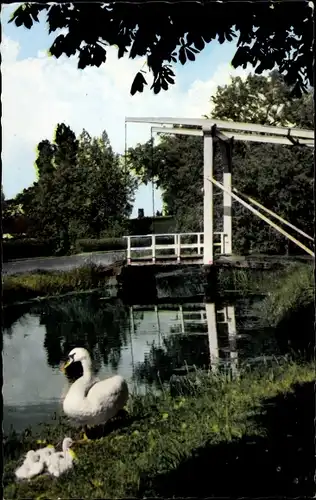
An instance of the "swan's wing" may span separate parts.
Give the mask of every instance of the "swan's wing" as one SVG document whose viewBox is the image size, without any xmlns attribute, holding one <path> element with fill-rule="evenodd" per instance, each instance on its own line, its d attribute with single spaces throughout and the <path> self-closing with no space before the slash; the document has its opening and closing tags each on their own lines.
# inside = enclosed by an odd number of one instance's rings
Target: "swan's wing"
<svg viewBox="0 0 316 500">
<path fill-rule="evenodd" d="M 88 394 L 92 387 L 99 383 L 100 383 L 100 379 L 98 377 L 94 377 L 90 383 L 90 385 L 89 383 L 85 389 L 85 396 L 86 398 Z"/>
<path fill-rule="evenodd" d="M 87 392 L 87 398 L 94 398 L 99 395 L 106 395 L 117 394 L 121 392 L 123 387 L 126 383 L 125 379 L 120 376 L 116 376 L 100 381 L 95 381 L 89 388 Z"/>
<path fill-rule="evenodd" d="M 125 405 L 128 398 L 128 387 L 126 382 L 124 378 L 120 376 L 115 376 L 96 383 L 89 390 L 87 395 L 87 399 L 92 406 L 96 405 L 100 410 L 105 409 L 115 408 L 119 409 Z"/>
</svg>

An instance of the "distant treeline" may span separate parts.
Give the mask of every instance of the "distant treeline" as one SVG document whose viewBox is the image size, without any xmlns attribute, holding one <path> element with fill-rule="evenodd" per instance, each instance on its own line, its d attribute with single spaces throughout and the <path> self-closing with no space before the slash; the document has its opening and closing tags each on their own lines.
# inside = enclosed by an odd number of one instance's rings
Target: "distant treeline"
<svg viewBox="0 0 316 500">
<path fill-rule="evenodd" d="M 55 255 L 56 244 L 53 240 L 45 239 L 27 238 L 17 234 L 15 237 L 3 240 L 3 261 L 25 258 L 30 258 L 50 256 Z M 155 233 L 157 234 L 172 233 L 175 229 L 175 222 L 172 216 L 164 217 L 147 217 L 130 219 L 127 229 L 126 235 L 143 235 Z M 127 246 L 127 242 L 125 238 L 121 237 L 114 237 L 110 238 L 83 238 L 76 240 L 72 249 L 69 253 L 79 253 L 99 251 L 124 250 Z M 145 241 L 141 240 L 137 242 L 137 246 L 142 246 Z"/>
</svg>

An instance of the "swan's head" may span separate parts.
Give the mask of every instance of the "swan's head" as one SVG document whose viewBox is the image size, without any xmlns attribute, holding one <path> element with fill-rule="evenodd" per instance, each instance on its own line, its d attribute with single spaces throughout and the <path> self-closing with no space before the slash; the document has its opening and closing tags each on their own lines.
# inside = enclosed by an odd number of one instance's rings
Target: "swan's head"
<svg viewBox="0 0 316 500">
<path fill-rule="evenodd" d="M 86 349 L 82 348 L 75 348 L 70 351 L 68 355 L 68 359 L 64 364 L 61 371 L 65 371 L 67 367 L 73 363 L 80 362 L 83 364 L 90 365 L 91 363 L 91 359 L 89 353 Z"/>
</svg>

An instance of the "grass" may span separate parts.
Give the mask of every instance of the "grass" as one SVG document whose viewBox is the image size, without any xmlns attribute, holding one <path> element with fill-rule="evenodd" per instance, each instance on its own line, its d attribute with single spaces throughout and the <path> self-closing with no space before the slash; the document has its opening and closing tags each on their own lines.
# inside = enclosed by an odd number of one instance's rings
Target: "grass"
<svg viewBox="0 0 316 500">
<path fill-rule="evenodd" d="M 296 312 L 314 303 L 315 284 L 314 283 L 314 268 L 310 265 L 300 265 L 298 264 L 285 271 L 263 302 L 261 308 L 262 313 L 269 321 L 270 326 L 276 326 L 287 317 L 291 316 Z"/>
<path fill-rule="evenodd" d="M 220 290 L 225 293 L 226 290 L 237 291 L 245 296 L 251 293 L 265 294 L 278 286 L 279 282 L 290 272 L 296 268 L 296 265 L 289 263 L 285 272 L 284 268 L 271 270 L 236 269 L 230 269 L 220 268 L 218 274 L 218 285 Z M 303 264 L 298 265 L 303 268 L 307 266 Z"/>
<path fill-rule="evenodd" d="M 102 498 L 200 496 L 242 495 L 249 492 L 256 495 L 279 493 L 284 496 L 288 495 L 289 480 L 292 494 L 304 492 L 309 496 L 309 469 L 303 475 L 298 470 L 303 464 L 305 445 L 300 440 L 307 428 L 299 419 L 297 412 L 286 414 L 286 406 L 292 399 L 305 417 L 311 413 L 311 425 L 313 434 L 313 394 L 310 402 L 305 398 L 303 402 L 295 399 L 300 390 L 312 384 L 315 379 L 315 368 L 313 363 L 300 363 L 293 360 L 284 359 L 271 365 L 251 370 L 245 366 L 237 380 L 232 380 L 225 376 L 197 371 L 185 377 L 182 392 L 175 395 L 172 391 L 172 386 L 164 387 L 160 396 L 149 393 L 144 396 L 131 396 L 129 403 L 129 417 L 120 424 L 119 419 L 110 426 L 104 438 L 74 447 L 78 460 L 73 471 L 58 479 L 39 477 L 29 482 L 19 483 L 14 482 L 13 472 L 22 453 L 35 446 L 38 438 L 56 445 L 66 434 L 76 438 L 76 432 L 62 419 L 54 425 L 45 425 L 40 431 L 30 430 L 20 435 L 11 435 L 4 445 L 4 496 L 6 500 L 16 498 L 52 499 L 61 498 Z M 266 415 L 271 414 L 271 408 L 278 409 L 278 417 L 272 418 L 273 426 L 279 421 L 280 429 L 275 438 Z M 291 473 L 288 479 L 277 473 L 279 468 L 286 467 L 287 460 L 293 460 Z M 280 449 L 276 449 L 275 439 L 281 439 L 284 433 L 290 433 L 293 439 L 287 438 Z M 261 477 L 261 484 L 254 485 L 255 490 L 251 490 L 252 478 L 256 474 Z M 289 455 L 301 449 L 300 461 Z M 287 426 L 291 420 L 294 426 L 290 432 Z M 313 449 L 313 438 L 306 439 Z M 235 474 L 235 482 L 225 471 L 225 466 L 228 474 Z M 282 417 L 281 406 L 285 412 Z M 275 475 L 279 482 L 275 483 Z"/>
<path fill-rule="evenodd" d="M 71 292 L 90 291 L 104 288 L 111 276 L 115 276 L 116 268 L 112 267 L 105 267 L 98 265 L 92 264 L 66 271 L 57 271 L 53 272 L 37 271 L 33 273 L 6 276 L 3 280 L 2 288 L 3 292 L 2 300 L 4 305 L 12 304 L 21 301 L 26 301 L 40 297 L 45 298 L 66 294 Z"/>
</svg>

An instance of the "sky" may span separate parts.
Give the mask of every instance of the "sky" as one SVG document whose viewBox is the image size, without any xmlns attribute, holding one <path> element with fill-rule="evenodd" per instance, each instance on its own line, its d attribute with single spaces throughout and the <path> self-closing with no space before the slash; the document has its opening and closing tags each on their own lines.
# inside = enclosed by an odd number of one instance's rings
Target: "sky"
<svg viewBox="0 0 316 500">
<path fill-rule="evenodd" d="M 79 135 L 84 127 L 92 136 L 100 136 L 103 130 L 107 132 L 113 148 L 117 153 L 124 154 L 125 138 L 125 117 L 138 117 L 155 116 L 200 118 L 211 111 L 210 97 L 215 94 L 217 86 L 229 83 L 232 76 L 245 77 L 253 68 L 235 70 L 230 63 L 236 49 L 236 44 L 232 42 L 221 45 L 216 41 L 209 44 L 197 57 L 196 61 L 183 65 L 175 64 L 176 83 L 167 92 L 161 91 L 157 96 L 147 86 L 143 93 L 130 96 L 130 88 L 135 74 L 143 65 L 145 58 L 117 60 L 117 48 L 107 48 L 107 62 L 99 68 L 77 69 L 76 56 L 70 58 L 63 56 L 58 59 L 47 56 L 47 51 L 59 32 L 48 34 L 44 15 L 39 19 L 43 20 L 30 30 L 7 23 L 10 17 L 19 4 L 11 4 L 2 6 L 1 14 L 2 34 L 1 52 L 2 58 L 2 181 L 5 197 L 11 198 L 36 180 L 34 164 L 37 144 L 44 139 L 52 140 L 57 123 L 65 122 Z M 127 148 L 150 139 L 150 124 L 128 123 L 127 128 Z M 146 215 L 153 215 L 152 186 L 140 186 L 136 196 L 132 216 L 137 216 L 138 208 L 144 208 Z M 162 209 L 161 193 L 155 191 L 154 211 Z"/>
</svg>

